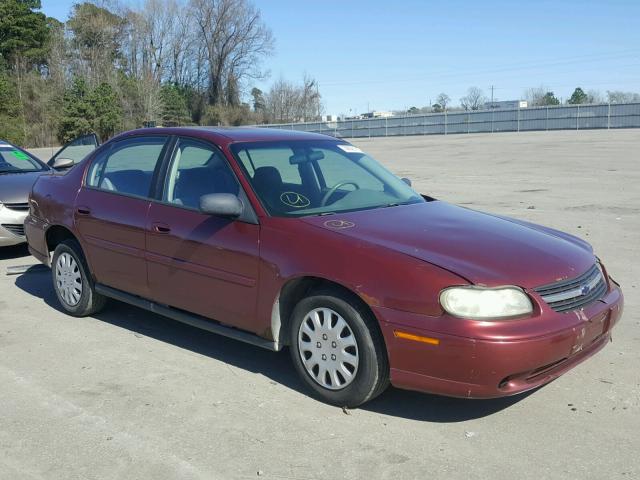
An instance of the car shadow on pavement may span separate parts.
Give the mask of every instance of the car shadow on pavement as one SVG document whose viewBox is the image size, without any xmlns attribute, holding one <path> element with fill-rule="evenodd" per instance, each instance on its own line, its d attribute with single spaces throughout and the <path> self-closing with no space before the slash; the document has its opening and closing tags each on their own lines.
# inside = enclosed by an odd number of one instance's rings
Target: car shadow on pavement
<svg viewBox="0 0 640 480">
<path fill-rule="evenodd" d="M 472 399 L 454 398 L 402 390 L 390 387 L 381 395 L 361 408 L 386 415 L 416 420 L 440 423 L 455 423 L 485 417 L 505 409 L 521 401 L 536 390 L 513 396 L 493 399 Z"/>
<path fill-rule="evenodd" d="M 260 374 L 293 390 L 308 394 L 307 389 L 298 378 L 287 351 L 273 352 L 195 328 L 130 305 L 111 300 L 104 311 L 93 318 L 130 331 L 137 336 L 143 335 L 226 363 L 245 370 Z M 401 390 L 390 387 L 385 393 L 359 408 L 372 412 L 409 419 L 431 422 L 453 423 L 487 416 L 507 408 L 525 398 L 528 394 L 493 400 L 472 400 L 458 399 Z M 55 310 L 62 311 L 52 287 L 50 273 L 42 270 L 33 270 L 16 277 L 16 287 L 42 300 Z"/>
<path fill-rule="evenodd" d="M 31 257 L 26 243 L 22 244 L 0 248 L 0 260 L 9 260 L 24 257 Z M 27 259 L 29 263 L 35 263 L 36 260 L 32 257 Z"/>
</svg>

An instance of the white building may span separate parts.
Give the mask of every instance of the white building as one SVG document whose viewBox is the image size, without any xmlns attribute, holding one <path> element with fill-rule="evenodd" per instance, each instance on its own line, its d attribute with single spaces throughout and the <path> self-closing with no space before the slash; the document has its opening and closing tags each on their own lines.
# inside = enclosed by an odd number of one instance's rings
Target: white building
<svg viewBox="0 0 640 480">
<path fill-rule="evenodd" d="M 387 111 L 371 111 L 373 112 L 369 112 L 362 115 L 363 118 L 385 118 L 394 116 L 393 112 Z"/>
<path fill-rule="evenodd" d="M 502 101 L 486 102 L 484 105 L 484 109 L 491 110 L 512 110 L 526 108 L 528 107 L 528 102 L 524 100 L 511 100 L 509 101 Z"/>
</svg>

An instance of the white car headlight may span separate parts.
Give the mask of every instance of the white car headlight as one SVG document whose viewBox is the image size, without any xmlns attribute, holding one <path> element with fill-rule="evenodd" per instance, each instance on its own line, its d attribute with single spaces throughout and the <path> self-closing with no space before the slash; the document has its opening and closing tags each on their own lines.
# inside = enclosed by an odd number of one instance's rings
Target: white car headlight
<svg viewBox="0 0 640 480">
<path fill-rule="evenodd" d="M 451 287 L 443 290 L 440 295 L 440 302 L 445 311 L 455 316 L 464 318 L 484 320 L 489 319 L 503 319 L 521 316 L 532 312 L 533 308 L 530 298 L 519 288 L 512 286 L 493 288 L 486 288 L 471 286 Z"/>
</svg>

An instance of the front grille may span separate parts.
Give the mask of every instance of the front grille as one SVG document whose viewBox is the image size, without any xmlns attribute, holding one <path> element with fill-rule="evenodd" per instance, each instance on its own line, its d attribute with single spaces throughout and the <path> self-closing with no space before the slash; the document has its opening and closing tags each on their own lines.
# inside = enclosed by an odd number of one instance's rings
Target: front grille
<svg viewBox="0 0 640 480">
<path fill-rule="evenodd" d="M 594 264 L 588 271 L 581 275 L 572 279 L 564 280 L 536 288 L 535 290 L 542 298 L 554 311 L 561 312 L 565 312 L 579 309 L 584 307 L 599 299 L 606 293 L 607 285 L 601 270 L 597 264 Z"/>
<path fill-rule="evenodd" d="M 24 225 L 22 224 L 2 224 L 2 227 L 9 231 L 15 235 L 20 236 L 24 236 L 25 234 Z"/>
<path fill-rule="evenodd" d="M 7 208 L 11 210 L 19 211 L 23 212 L 25 211 L 29 211 L 29 204 L 27 203 L 4 203 L 3 205 Z"/>
</svg>

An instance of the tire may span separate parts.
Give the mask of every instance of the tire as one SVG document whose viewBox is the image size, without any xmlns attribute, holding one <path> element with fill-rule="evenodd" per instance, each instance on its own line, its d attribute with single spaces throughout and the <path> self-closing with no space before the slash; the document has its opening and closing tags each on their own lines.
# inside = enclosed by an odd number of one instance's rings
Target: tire
<svg viewBox="0 0 640 480">
<path fill-rule="evenodd" d="M 354 298 L 336 289 L 313 292 L 297 304 L 292 314 L 290 325 L 290 351 L 295 368 L 304 382 L 318 398 L 328 403 L 342 407 L 354 408 L 372 399 L 384 391 L 389 383 L 389 366 L 385 345 L 376 320 L 370 312 Z"/>
<path fill-rule="evenodd" d="M 95 291 L 94 283 L 80 245 L 76 240 L 65 240 L 58 245 L 54 252 L 51 267 L 53 284 L 56 295 L 65 312 L 76 317 L 83 317 L 92 315 L 103 309 L 107 299 Z"/>
</svg>

